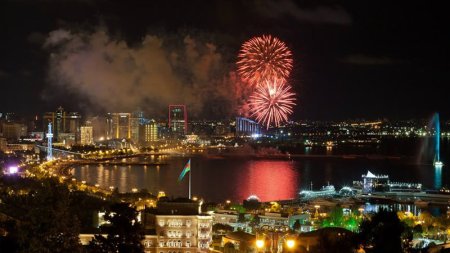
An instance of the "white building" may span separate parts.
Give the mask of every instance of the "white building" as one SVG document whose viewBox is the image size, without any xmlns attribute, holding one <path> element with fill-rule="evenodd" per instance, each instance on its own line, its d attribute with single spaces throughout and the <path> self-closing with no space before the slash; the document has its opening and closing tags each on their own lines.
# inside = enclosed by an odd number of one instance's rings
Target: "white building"
<svg viewBox="0 0 450 253">
<path fill-rule="evenodd" d="M 156 215 L 156 233 L 157 238 L 156 253 L 194 253 L 207 252 L 212 239 L 212 217 L 208 215 Z"/>
<path fill-rule="evenodd" d="M 200 213 L 202 202 L 192 201 L 187 199 L 182 201 L 178 200 L 174 201 L 170 201 L 158 202 L 157 209 L 152 210 L 144 214 L 144 226 L 150 228 L 156 233 L 154 234 L 146 234 L 142 243 L 146 253 L 200 253 L 209 252 L 209 248 L 212 241 L 212 216 Z M 93 234 L 81 234 L 80 239 L 83 245 L 87 245 L 94 236 Z"/>
</svg>

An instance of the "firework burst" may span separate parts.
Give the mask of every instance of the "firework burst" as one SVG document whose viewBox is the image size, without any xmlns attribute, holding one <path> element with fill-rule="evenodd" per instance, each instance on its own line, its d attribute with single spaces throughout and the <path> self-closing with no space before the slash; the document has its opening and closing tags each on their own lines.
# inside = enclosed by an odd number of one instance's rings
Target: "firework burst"
<svg viewBox="0 0 450 253">
<path fill-rule="evenodd" d="M 260 37 L 255 37 L 244 43 L 242 46 L 239 54 L 237 63 L 238 71 L 242 79 L 252 84 L 256 84 L 261 82 L 265 79 L 280 79 L 287 80 L 293 65 L 292 53 L 282 41 L 277 38 L 270 35 L 264 35 Z"/>
<path fill-rule="evenodd" d="M 288 116 L 294 111 L 292 109 L 295 104 L 295 93 L 291 91 L 291 87 L 284 82 L 284 80 L 279 79 L 275 79 L 272 81 L 266 80 L 257 86 L 253 94 L 251 95 L 249 100 L 251 116 L 255 118 L 260 124 L 264 125 L 268 129 L 271 124 L 273 124 L 278 127 L 280 123 L 288 120 Z"/>
</svg>

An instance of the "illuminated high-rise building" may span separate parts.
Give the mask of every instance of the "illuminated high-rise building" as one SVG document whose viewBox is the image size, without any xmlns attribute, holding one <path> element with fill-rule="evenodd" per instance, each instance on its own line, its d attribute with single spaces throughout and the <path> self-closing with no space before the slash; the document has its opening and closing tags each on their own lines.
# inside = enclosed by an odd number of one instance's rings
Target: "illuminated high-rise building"
<svg viewBox="0 0 450 253">
<path fill-rule="evenodd" d="M 0 136 L 0 151 L 5 152 L 7 149 L 7 142 L 6 138 L 1 138 Z"/>
<path fill-rule="evenodd" d="M 144 123 L 144 119 L 143 112 L 141 111 L 137 111 L 133 113 L 131 118 L 130 121 L 131 131 L 130 129 L 131 134 L 131 138 L 132 142 L 137 143 L 138 143 L 140 138 L 139 137 L 141 133 L 140 132 L 140 125 L 143 125 Z"/>
<path fill-rule="evenodd" d="M 169 128 L 172 134 L 174 134 L 178 136 L 183 136 L 187 134 L 187 126 L 188 124 L 187 119 L 187 115 L 186 106 L 184 105 L 169 105 Z"/>
<path fill-rule="evenodd" d="M 66 132 L 65 129 L 66 117 L 66 113 L 62 107 L 60 106 L 57 110 L 55 114 L 55 124 L 53 125 L 54 129 L 54 138 L 57 139 L 60 134 L 61 133 Z"/>
<path fill-rule="evenodd" d="M 6 139 L 13 140 L 19 140 L 20 137 L 28 135 L 27 134 L 27 127 L 25 124 L 13 122 L 4 122 L 2 125 L 2 134 Z"/>
<path fill-rule="evenodd" d="M 106 133 L 107 135 L 107 139 L 130 139 L 131 137 L 131 114 L 129 113 L 108 113 L 106 118 L 107 124 L 107 129 Z"/>
<path fill-rule="evenodd" d="M 141 143 L 143 144 L 147 144 L 153 142 L 158 141 L 158 127 L 157 123 L 154 120 L 150 120 L 150 121 L 141 125 Z"/>
<path fill-rule="evenodd" d="M 56 141 L 61 142 L 65 139 L 69 138 L 75 142 L 79 142 L 80 136 L 80 127 L 81 115 L 77 112 L 65 112 L 63 108 L 59 107 L 55 112 L 46 112 L 43 117 L 44 130 L 47 131 L 48 123 L 51 122 L 53 127 L 52 131 L 53 133 L 53 137 Z"/>
<path fill-rule="evenodd" d="M 256 122 L 247 118 L 241 117 L 236 117 L 236 121 L 235 125 L 236 129 L 236 136 L 239 137 L 248 137 L 257 136 L 261 134 L 261 129 L 260 125 Z"/>
<path fill-rule="evenodd" d="M 81 136 L 80 140 L 80 144 L 83 145 L 90 145 L 94 143 L 93 136 L 93 127 L 90 121 L 87 121 L 86 124 L 87 125 L 81 126 L 80 131 L 80 136 Z"/>
</svg>

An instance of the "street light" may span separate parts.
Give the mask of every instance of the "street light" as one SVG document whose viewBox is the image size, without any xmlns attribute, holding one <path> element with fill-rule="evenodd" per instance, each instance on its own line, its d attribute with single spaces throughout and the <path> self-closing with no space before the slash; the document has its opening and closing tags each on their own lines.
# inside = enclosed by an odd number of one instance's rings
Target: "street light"
<svg viewBox="0 0 450 253">
<path fill-rule="evenodd" d="M 315 219 L 318 219 L 319 218 L 319 214 L 318 210 L 320 207 L 320 205 L 315 205 L 314 208 L 316 209 L 315 214 Z"/>
<path fill-rule="evenodd" d="M 297 236 L 294 234 L 289 233 L 285 233 L 280 237 L 278 238 L 277 247 L 277 252 L 281 253 L 282 252 L 294 252 L 296 246 L 297 241 L 296 243 Z"/>
<path fill-rule="evenodd" d="M 360 207 L 359 209 L 358 207 L 359 214 L 360 212 L 360 217 L 364 216 L 363 215 L 364 208 Z"/>
<path fill-rule="evenodd" d="M 289 240 L 286 240 L 286 244 L 289 250 L 290 249 L 291 249 L 295 247 L 295 240 L 291 239 L 287 239 Z"/>
<path fill-rule="evenodd" d="M 265 243 L 264 240 L 260 239 L 256 240 L 256 247 L 260 250 L 263 248 Z"/>
</svg>

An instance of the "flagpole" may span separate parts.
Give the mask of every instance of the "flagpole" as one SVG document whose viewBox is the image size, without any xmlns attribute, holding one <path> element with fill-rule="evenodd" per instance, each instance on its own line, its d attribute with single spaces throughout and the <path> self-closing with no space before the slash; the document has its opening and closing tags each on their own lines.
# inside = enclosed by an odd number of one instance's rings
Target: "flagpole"
<svg viewBox="0 0 450 253">
<path fill-rule="evenodd" d="M 189 199 L 191 199 L 191 175 L 192 171 L 189 171 Z"/>
</svg>

